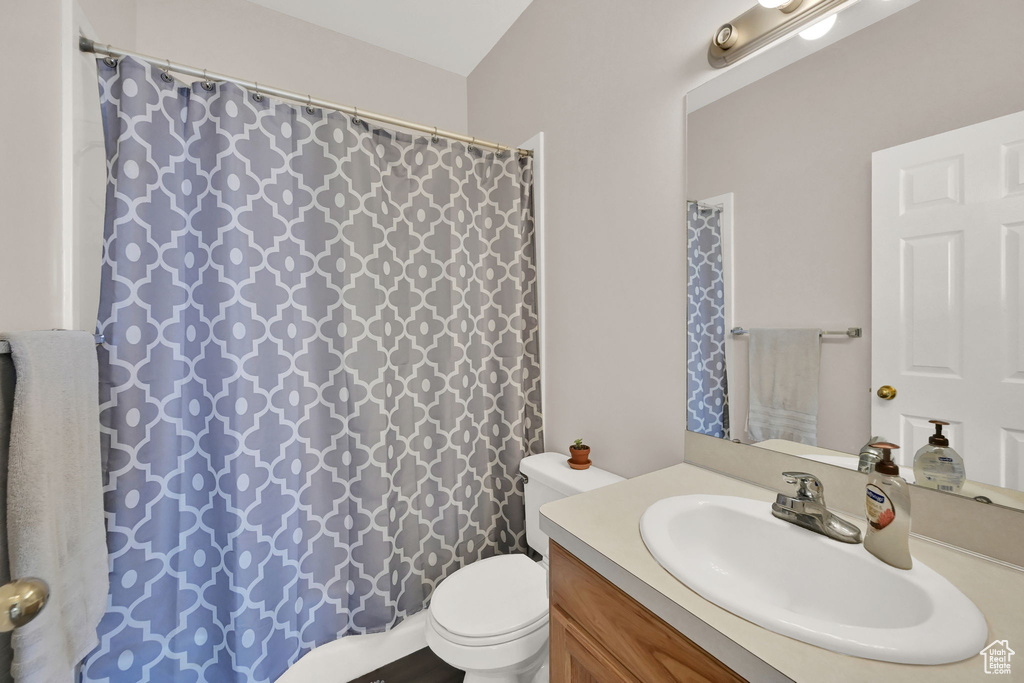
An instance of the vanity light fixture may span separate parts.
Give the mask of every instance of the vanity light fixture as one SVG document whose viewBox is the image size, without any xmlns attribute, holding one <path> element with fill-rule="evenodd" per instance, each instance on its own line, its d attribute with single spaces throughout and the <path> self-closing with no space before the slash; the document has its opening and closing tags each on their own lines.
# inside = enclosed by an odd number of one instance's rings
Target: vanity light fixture
<svg viewBox="0 0 1024 683">
<path fill-rule="evenodd" d="M 777 40 L 796 32 L 810 41 L 824 36 L 836 22 L 836 14 L 845 4 L 851 4 L 857 0 L 758 0 L 758 4 L 728 23 L 724 24 L 716 31 L 709 47 L 708 56 L 709 63 L 716 68 L 724 68 Z"/>
<path fill-rule="evenodd" d="M 803 0 L 758 0 L 760 5 L 768 9 L 778 9 L 785 13 L 791 12 L 797 9 Z"/>
<path fill-rule="evenodd" d="M 827 34 L 833 27 L 837 20 L 837 14 L 832 14 L 800 32 L 800 37 L 806 40 L 816 40 Z"/>
</svg>

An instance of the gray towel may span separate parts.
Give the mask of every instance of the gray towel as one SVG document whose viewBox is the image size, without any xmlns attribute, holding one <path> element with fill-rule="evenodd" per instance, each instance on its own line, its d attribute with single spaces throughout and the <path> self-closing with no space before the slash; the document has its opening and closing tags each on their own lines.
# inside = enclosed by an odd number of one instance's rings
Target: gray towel
<svg viewBox="0 0 1024 683">
<path fill-rule="evenodd" d="M 1 336 L 9 340 L 16 375 L 9 447 L 7 525 L 11 576 L 18 577 L 33 576 L 46 580 L 50 587 L 50 602 L 35 620 L 13 632 L 13 674 L 17 683 L 48 683 L 72 681 L 76 664 L 98 644 L 96 629 L 107 605 L 108 571 L 101 477 L 97 358 L 93 337 L 85 332 L 15 332 Z"/>
<path fill-rule="evenodd" d="M 820 360 L 820 329 L 752 329 L 750 333 L 749 352 L 749 406 L 747 422 L 748 437 L 755 442 L 771 439 L 785 439 L 816 446 L 816 431 Z"/>
</svg>

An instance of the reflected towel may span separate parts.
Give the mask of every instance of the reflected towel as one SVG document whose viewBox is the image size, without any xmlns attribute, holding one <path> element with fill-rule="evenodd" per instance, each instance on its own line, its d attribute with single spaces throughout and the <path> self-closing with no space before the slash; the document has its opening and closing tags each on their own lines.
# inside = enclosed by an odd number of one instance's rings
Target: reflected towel
<svg viewBox="0 0 1024 683">
<path fill-rule="evenodd" d="M 786 439 L 816 446 L 816 435 L 821 338 L 819 329 L 752 329 L 750 333 L 749 352 L 749 406 L 747 422 L 747 434 L 754 442 L 770 439 Z"/>
<path fill-rule="evenodd" d="M 73 680 L 75 665 L 98 644 L 96 628 L 107 606 L 108 570 L 101 477 L 97 355 L 93 336 L 84 332 L 12 332 L 2 336 L 9 340 L 16 374 L 9 451 L 7 517 L 10 570 L 13 577 L 36 576 L 50 584 L 50 601 L 36 619 L 13 632 L 14 662 L 12 672 L 17 683 L 48 683 Z"/>
</svg>

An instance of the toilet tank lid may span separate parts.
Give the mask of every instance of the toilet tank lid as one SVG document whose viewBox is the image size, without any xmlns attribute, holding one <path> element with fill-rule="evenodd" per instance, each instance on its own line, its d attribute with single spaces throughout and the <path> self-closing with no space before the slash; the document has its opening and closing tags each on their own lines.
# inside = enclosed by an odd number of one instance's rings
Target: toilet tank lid
<svg viewBox="0 0 1024 683">
<path fill-rule="evenodd" d="M 567 496 L 578 494 L 622 481 L 622 477 L 594 466 L 584 470 L 574 470 L 568 466 L 568 456 L 559 453 L 547 452 L 524 457 L 520 463 L 520 471 L 530 479 L 543 484 Z"/>
</svg>

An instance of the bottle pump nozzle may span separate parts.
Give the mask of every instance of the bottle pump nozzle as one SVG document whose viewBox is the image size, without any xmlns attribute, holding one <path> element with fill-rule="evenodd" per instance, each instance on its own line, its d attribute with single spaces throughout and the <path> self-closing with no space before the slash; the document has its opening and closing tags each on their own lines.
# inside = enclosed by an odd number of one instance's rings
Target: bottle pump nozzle
<svg viewBox="0 0 1024 683">
<path fill-rule="evenodd" d="M 930 420 L 929 422 L 935 425 L 936 432 L 929 437 L 929 443 L 933 445 L 945 447 L 949 446 L 948 438 L 942 434 L 942 427 L 950 424 L 949 422 L 938 420 Z"/>
<path fill-rule="evenodd" d="M 888 475 L 899 475 L 899 468 L 892 459 L 891 451 L 901 448 L 898 445 L 886 442 L 880 442 L 871 444 L 872 447 L 879 448 L 882 453 L 882 458 L 875 466 L 875 471 Z"/>
</svg>

